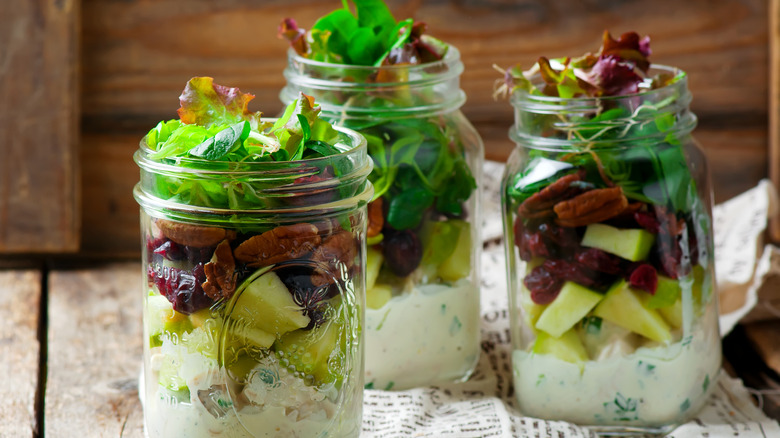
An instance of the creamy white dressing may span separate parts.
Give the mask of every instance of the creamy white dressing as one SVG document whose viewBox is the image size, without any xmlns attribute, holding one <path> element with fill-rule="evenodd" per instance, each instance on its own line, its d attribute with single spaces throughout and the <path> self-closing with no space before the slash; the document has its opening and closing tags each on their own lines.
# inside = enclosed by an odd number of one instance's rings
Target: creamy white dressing
<svg viewBox="0 0 780 438">
<path fill-rule="evenodd" d="M 450 285 L 446 284 L 418 285 L 406 293 L 394 297 L 380 309 L 366 309 L 365 356 L 366 384 L 376 389 L 405 389 L 450 381 L 461 381 L 467 379 L 476 364 L 480 353 L 479 302 L 479 289 L 467 279 L 462 279 Z"/>
<path fill-rule="evenodd" d="M 704 402 L 719 373 L 721 349 L 717 331 L 705 329 L 711 327 L 710 321 L 700 321 L 699 327 L 692 334 L 670 344 L 641 347 L 626 355 L 624 349 L 616 349 L 618 354 L 609 354 L 599 359 L 577 364 L 567 362 L 550 355 L 541 355 L 519 350 L 513 351 L 514 384 L 521 412 L 526 415 L 573 422 L 584 425 L 613 425 L 662 427 L 679 423 L 693 415 Z M 711 310 L 704 319 L 714 317 Z"/>
<path fill-rule="evenodd" d="M 146 395 L 144 402 L 145 430 L 148 437 L 191 437 L 195 438 L 228 437 L 232 438 L 358 436 L 360 418 L 358 400 L 342 400 L 337 405 L 338 390 L 333 387 L 321 389 L 305 385 L 303 380 L 279 366 L 274 354 L 260 361 L 244 387 L 227 381 L 225 374 L 214 361 L 195 354 L 179 354 L 180 373 L 189 389 L 189 400 L 180 400 L 173 393 L 158 385 L 159 376 L 155 365 L 165 360 L 166 353 L 171 354 L 172 346 L 163 341 L 163 348 L 154 349 L 150 358 L 152 372 L 146 382 Z"/>
</svg>

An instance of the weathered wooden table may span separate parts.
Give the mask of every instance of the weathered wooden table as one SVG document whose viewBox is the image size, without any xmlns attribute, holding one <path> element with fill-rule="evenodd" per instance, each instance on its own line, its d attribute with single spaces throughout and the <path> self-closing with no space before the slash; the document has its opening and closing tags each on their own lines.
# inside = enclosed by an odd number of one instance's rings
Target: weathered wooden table
<svg viewBox="0 0 780 438">
<path fill-rule="evenodd" d="M 142 411 L 137 391 L 142 352 L 141 300 L 138 293 L 142 280 L 141 263 L 128 262 L 77 268 L 53 268 L 0 270 L 0 422 L 0 438 L 31 437 L 138 437 L 143 437 Z M 742 327 L 724 341 L 728 372 L 741 376 L 748 387 L 779 388 L 777 371 L 780 366 L 780 321 Z M 766 395 L 762 405 L 769 417 L 780 418 L 780 397 Z"/>
</svg>

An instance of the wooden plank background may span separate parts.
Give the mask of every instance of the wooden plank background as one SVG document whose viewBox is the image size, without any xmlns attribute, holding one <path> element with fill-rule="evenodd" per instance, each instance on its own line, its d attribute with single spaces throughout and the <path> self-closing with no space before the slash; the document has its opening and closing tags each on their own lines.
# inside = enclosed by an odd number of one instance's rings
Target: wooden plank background
<svg viewBox="0 0 780 438">
<path fill-rule="evenodd" d="M 500 75 L 492 68 L 493 63 L 505 68 L 519 62 L 529 66 L 539 55 L 562 56 L 597 50 L 605 27 L 615 35 L 631 30 L 652 36 L 653 62 L 678 66 L 688 71 L 694 100 L 692 105 L 700 120 L 696 135 L 710 159 L 716 200 L 723 201 L 751 187 L 768 174 L 767 152 L 768 130 L 768 2 L 764 0 L 655 0 L 652 5 L 640 0 L 391 0 L 387 1 L 398 19 L 411 16 L 428 23 L 429 32 L 459 47 L 466 67 L 461 83 L 469 98 L 463 110 L 484 138 L 488 158 L 504 161 L 513 146 L 506 136 L 513 115 L 507 102 L 492 100 L 493 84 Z M 135 255 L 139 250 L 137 210 L 130 192 L 139 175 L 130 157 L 142 135 L 161 119 L 174 118 L 181 90 L 190 76 L 203 75 L 214 76 L 217 82 L 242 88 L 257 95 L 254 108 L 274 116 L 281 107 L 277 95 L 283 83 L 286 43 L 276 38 L 276 28 L 282 17 L 293 16 L 304 27 L 342 3 L 337 0 L 190 0 L 184 3 L 176 0 L 83 0 L 82 23 L 82 135 L 80 160 L 84 171 L 84 190 L 82 251 L 87 254 Z"/>
<path fill-rule="evenodd" d="M 776 189 L 780 194 L 780 0 L 770 0 L 769 23 L 769 50 L 770 56 L 769 75 L 769 173 Z M 776 215 L 770 223 L 771 238 L 775 242 L 780 243 L 780 215 Z"/>
<path fill-rule="evenodd" d="M 49 437 L 76 438 L 128 437 L 139 438 L 143 437 L 143 420 L 137 385 L 141 367 L 142 347 L 141 298 L 139 294 L 142 277 L 139 263 L 105 265 L 95 268 L 76 270 L 55 270 L 49 275 L 47 376 L 44 401 L 45 435 Z"/>
<path fill-rule="evenodd" d="M 78 31 L 80 15 L 79 0 L 43 0 L 39 1 L 0 1 L 0 121 L 0 253 L 49 253 L 72 252 L 78 250 L 80 221 L 78 161 L 79 93 L 78 81 L 79 49 Z"/>
<path fill-rule="evenodd" d="M 40 401 L 36 396 L 39 392 L 39 361 L 41 346 L 38 336 L 39 331 L 42 290 L 42 276 L 39 270 L 0 270 L 0 433 L 5 438 L 30 438 L 38 435 L 40 431 L 38 414 Z"/>
</svg>

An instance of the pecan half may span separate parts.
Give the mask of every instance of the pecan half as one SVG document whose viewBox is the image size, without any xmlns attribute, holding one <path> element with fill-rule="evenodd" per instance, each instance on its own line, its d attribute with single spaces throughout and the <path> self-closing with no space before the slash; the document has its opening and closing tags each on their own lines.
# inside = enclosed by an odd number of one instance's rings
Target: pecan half
<svg viewBox="0 0 780 438">
<path fill-rule="evenodd" d="M 317 227 L 309 222 L 290 225 L 280 226 L 259 235 L 254 236 L 240 244 L 234 251 L 235 258 L 251 267 L 265 266 L 300 257 L 314 250 L 321 242 Z"/>
<path fill-rule="evenodd" d="M 628 202 L 620 187 L 589 190 L 570 199 L 555 204 L 554 209 L 556 216 L 555 223 L 561 226 L 572 227 L 583 226 L 598 222 L 604 221 L 620 214 L 627 207 Z"/>
<path fill-rule="evenodd" d="M 235 261 L 228 240 L 223 240 L 216 248 L 210 262 L 204 266 L 204 271 L 206 276 L 206 280 L 202 285 L 203 291 L 211 298 L 215 300 L 222 298 L 229 298 L 235 290 L 237 277 Z"/>
<path fill-rule="evenodd" d="M 357 243 L 352 233 L 346 231 L 342 231 L 327 238 L 320 246 L 316 248 L 312 255 L 312 261 L 318 262 L 322 267 L 327 266 L 327 270 L 317 268 L 311 278 L 311 282 L 316 288 L 332 282 L 332 280 L 343 280 L 342 274 L 351 271 L 355 264 L 354 262 L 357 254 Z"/>
<path fill-rule="evenodd" d="M 379 235 L 382 231 L 384 225 L 383 206 L 383 202 L 382 198 L 377 198 L 377 199 L 369 203 L 367 207 L 368 213 L 368 222 L 367 237 L 373 237 Z"/>
<path fill-rule="evenodd" d="M 524 200 L 518 208 L 518 214 L 521 218 L 528 219 L 549 217 L 554 215 L 553 206 L 562 201 L 582 193 L 583 189 L 579 187 L 570 185 L 576 181 L 582 181 L 585 175 L 584 171 L 580 171 L 561 177 L 556 181 Z"/>
<path fill-rule="evenodd" d="M 231 230 L 227 230 L 223 228 L 200 226 L 194 225 L 162 219 L 158 219 L 155 223 L 164 236 L 176 243 L 182 245 L 202 248 L 214 246 L 221 242 L 222 240 L 235 238 L 235 232 Z"/>
</svg>

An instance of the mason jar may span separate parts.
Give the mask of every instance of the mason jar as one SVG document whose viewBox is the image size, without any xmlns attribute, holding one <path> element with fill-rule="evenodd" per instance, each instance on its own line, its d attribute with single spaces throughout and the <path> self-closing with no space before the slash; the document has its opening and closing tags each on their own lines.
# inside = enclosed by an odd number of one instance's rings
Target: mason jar
<svg viewBox="0 0 780 438">
<path fill-rule="evenodd" d="M 368 206 L 366 321 L 366 387 L 378 389 L 404 389 L 437 383 L 466 380 L 475 368 L 480 352 L 479 256 L 482 245 L 480 235 L 480 192 L 478 188 L 484 157 L 483 144 L 477 132 L 459 110 L 466 98 L 458 83 L 463 67 L 457 48 L 450 46 L 442 60 L 418 65 L 363 66 L 341 65 L 310 60 L 290 50 L 284 75 L 287 82 L 279 97 L 286 104 L 295 99 L 299 92 L 313 96 L 322 108 L 321 116 L 333 123 L 356 130 L 366 137 L 374 168 L 369 178 L 375 187 L 373 202 Z"/>
<path fill-rule="evenodd" d="M 144 140 L 134 157 L 142 173 L 133 193 L 141 208 L 143 271 L 144 374 L 142 391 L 146 432 L 149 437 L 223 437 L 359 436 L 362 409 L 366 207 L 373 193 L 367 178 L 371 168 L 364 139 L 356 132 L 339 127 L 338 155 L 291 162 L 217 162 L 198 159 L 155 159 Z"/>
<path fill-rule="evenodd" d="M 564 99 L 516 91 L 511 98 L 516 120 L 509 133 L 516 146 L 508 162 L 502 183 L 502 201 L 513 351 L 512 357 L 515 391 L 522 414 L 592 426 L 600 434 L 665 433 L 692 417 L 703 404 L 719 375 L 721 352 L 714 278 L 711 187 L 705 157 L 691 135 L 697 119 L 689 109 L 690 98 L 685 71 L 658 65 L 647 76 L 662 73 L 673 79 L 659 88 L 626 96 Z"/>
</svg>

